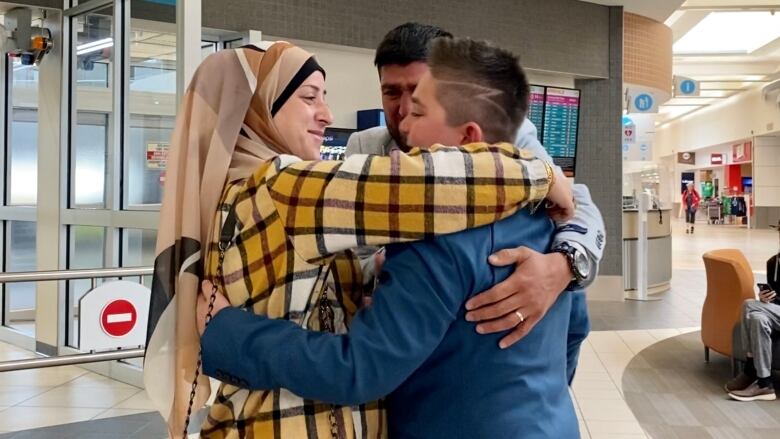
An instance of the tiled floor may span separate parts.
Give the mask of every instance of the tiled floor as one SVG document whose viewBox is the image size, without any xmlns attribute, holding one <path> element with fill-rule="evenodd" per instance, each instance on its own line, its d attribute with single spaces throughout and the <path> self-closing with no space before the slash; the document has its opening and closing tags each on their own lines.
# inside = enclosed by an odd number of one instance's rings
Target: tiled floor
<svg viewBox="0 0 780 439">
<path fill-rule="evenodd" d="M 706 279 L 702 258 L 702 253 L 719 248 L 736 248 L 744 253 L 755 273 L 756 282 L 764 282 L 766 273 L 766 261 L 778 247 L 778 233 L 772 230 L 751 230 L 737 226 L 697 224 L 694 236 L 685 234 L 685 224 L 677 220 L 672 224 L 673 274 L 670 291 L 656 295 L 662 300 L 650 302 L 627 301 L 621 302 L 589 302 L 589 309 L 593 330 L 599 330 L 676 328 L 695 326 L 699 325 L 701 309 L 706 292 Z"/>
<path fill-rule="evenodd" d="M 582 422 L 581 427 L 581 437 L 595 439 L 648 438 L 634 414 L 624 400 L 622 386 L 624 370 L 637 353 L 647 347 L 665 339 L 699 329 L 692 328 L 649 330 L 593 331 L 582 347 L 579 366 L 572 388 Z"/>
<path fill-rule="evenodd" d="M 709 249 L 730 247 L 742 249 L 758 274 L 763 273 L 764 261 L 777 246 L 777 233 L 770 231 L 751 231 L 735 227 L 698 225 L 694 236 L 685 235 L 682 222 L 673 224 L 674 236 L 674 276 L 672 289 L 658 302 L 589 303 L 594 330 L 583 345 L 578 371 L 572 387 L 572 393 L 580 421 L 582 437 L 595 439 L 650 438 L 624 399 L 623 376 L 629 362 L 634 367 L 643 360 L 636 355 L 646 348 L 666 339 L 697 330 L 706 285 L 700 255 Z M 23 434 L 4 435 L 0 437 L 28 438 L 103 437 L 101 431 L 114 426 L 114 431 L 132 432 L 120 437 L 158 437 L 163 420 L 155 413 L 143 390 L 111 380 L 76 367 L 60 367 L 0 374 L 0 432 L 28 430 Z M 28 357 L 31 353 L 0 343 L 0 361 Z M 66 436 L 63 428 L 56 430 L 38 428 L 74 422 Z M 668 411 L 674 407 L 662 407 Z M 78 433 L 89 430 L 94 433 Z"/>
<path fill-rule="evenodd" d="M 61 367 L 0 373 L 0 432 L 16 431 L 113 416 L 148 412 L 153 409 L 142 389 L 115 381 L 74 366 Z M 0 360 L 20 359 L 33 357 L 32 353 L 0 342 Z"/>
<path fill-rule="evenodd" d="M 770 229 L 751 230 L 743 226 L 695 224 L 695 235 L 685 235 L 685 224 L 679 220 L 675 220 L 672 225 L 673 229 L 673 265 L 675 269 L 692 270 L 703 270 L 701 255 L 710 250 L 722 248 L 734 248 L 739 249 L 743 252 L 755 271 L 765 273 L 766 260 L 778 249 L 778 233 Z"/>
<path fill-rule="evenodd" d="M 773 402 L 742 403 L 734 401 L 727 397 L 723 387 L 725 381 L 731 377 L 731 365 L 728 358 L 715 354 L 705 363 L 701 346 L 701 335 L 698 331 L 669 338 L 644 349 L 632 359 L 623 374 L 623 392 L 626 401 L 645 430 L 655 437 L 681 439 L 706 437 L 744 439 L 780 437 L 780 404 Z"/>
</svg>

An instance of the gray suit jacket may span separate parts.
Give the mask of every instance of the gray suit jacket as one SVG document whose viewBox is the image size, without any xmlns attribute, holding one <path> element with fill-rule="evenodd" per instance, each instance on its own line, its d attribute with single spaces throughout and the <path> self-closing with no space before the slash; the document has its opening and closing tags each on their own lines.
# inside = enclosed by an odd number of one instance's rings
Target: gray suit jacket
<svg viewBox="0 0 780 439">
<path fill-rule="evenodd" d="M 603 218 L 598 208 L 593 201 L 587 186 L 576 183 L 573 187 L 574 196 L 577 206 L 575 217 L 568 222 L 558 223 L 554 237 L 553 246 L 565 242 L 588 254 L 591 265 L 591 276 L 583 286 L 587 286 L 595 278 L 598 271 L 598 264 L 602 257 L 606 236 Z M 349 139 L 346 150 L 346 155 L 359 154 L 388 155 L 389 151 L 397 146 L 386 127 L 374 127 L 352 134 Z M 525 149 L 531 152 L 536 156 L 552 163 L 554 162 L 537 138 L 536 128 L 530 120 L 526 119 L 519 129 L 515 143 L 518 148 Z"/>
</svg>

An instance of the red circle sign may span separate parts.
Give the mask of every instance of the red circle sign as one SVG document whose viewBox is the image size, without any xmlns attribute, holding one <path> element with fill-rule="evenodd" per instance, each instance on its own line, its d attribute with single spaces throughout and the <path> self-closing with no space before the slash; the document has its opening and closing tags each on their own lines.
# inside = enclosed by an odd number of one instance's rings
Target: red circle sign
<svg viewBox="0 0 780 439">
<path fill-rule="evenodd" d="M 137 311 L 132 303 L 123 299 L 118 299 L 111 302 L 104 307 L 101 313 L 101 327 L 106 334 L 115 337 L 122 337 L 132 331 L 137 321 Z"/>
</svg>

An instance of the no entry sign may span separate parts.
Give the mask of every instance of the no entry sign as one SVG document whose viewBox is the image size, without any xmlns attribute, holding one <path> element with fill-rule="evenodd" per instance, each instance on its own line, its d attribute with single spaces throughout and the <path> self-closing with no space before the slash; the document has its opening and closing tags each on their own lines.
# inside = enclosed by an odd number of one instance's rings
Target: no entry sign
<svg viewBox="0 0 780 439">
<path fill-rule="evenodd" d="M 101 350 L 143 346 L 145 342 L 149 308 L 150 290 L 142 284 L 126 281 L 111 281 L 103 284 L 85 294 L 79 302 L 79 349 L 83 351 L 96 351 Z"/>
<path fill-rule="evenodd" d="M 107 334 L 114 337 L 121 337 L 131 332 L 137 322 L 137 311 L 131 302 L 123 299 L 119 299 L 111 302 L 104 308 L 101 314 L 101 328 Z"/>
</svg>

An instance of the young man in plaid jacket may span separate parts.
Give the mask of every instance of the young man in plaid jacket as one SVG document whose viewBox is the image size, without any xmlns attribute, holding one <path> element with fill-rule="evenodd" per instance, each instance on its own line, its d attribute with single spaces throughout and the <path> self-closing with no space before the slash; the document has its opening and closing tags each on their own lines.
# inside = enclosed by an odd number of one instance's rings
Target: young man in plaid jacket
<svg viewBox="0 0 780 439">
<path fill-rule="evenodd" d="M 509 277 L 512 269 L 491 267 L 483 262 L 498 249 L 524 246 L 545 253 L 551 245 L 554 225 L 545 212 L 532 213 L 527 209 L 495 224 L 424 241 L 389 246 L 372 305 L 356 314 L 346 335 L 309 332 L 288 321 L 272 320 L 226 306 L 224 298 L 217 299 L 212 320 L 202 338 L 204 372 L 255 389 L 285 388 L 303 397 L 345 405 L 355 405 L 386 396 L 390 437 L 440 438 L 465 437 L 521 437 L 528 438 L 579 437 L 578 425 L 567 387 L 566 355 L 572 292 L 565 292 L 555 298 L 544 318 L 519 343 L 499 346 L 502 334 L 492 335 L 494 343 L 486 342 L 473 323 L 467 322 L 465 304 L 471 296 Z M 411 143 L 426 146 L 436 143 L 461 144 L 480 142 L 495 143 L 511 139 L 528 110 L 528 84 L 516 57 L 502 49 L 467 39 L 437 39 L 432 49 L 431 72 L 425 74 L 415 92 L 413 110 L 401 126 Z M 198 317 L 205 320 L 205 308 Z M 516 318 L 526 319 L 519 311 Z"/>
</svg>

